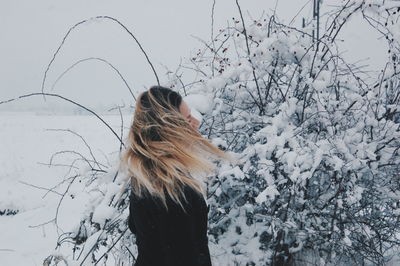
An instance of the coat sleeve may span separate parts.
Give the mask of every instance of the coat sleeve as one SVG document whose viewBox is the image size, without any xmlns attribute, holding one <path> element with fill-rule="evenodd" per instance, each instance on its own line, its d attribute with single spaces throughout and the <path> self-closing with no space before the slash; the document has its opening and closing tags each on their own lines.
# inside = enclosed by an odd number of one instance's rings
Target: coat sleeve
<svg viewBox="0 0 400 266">
<path fill-rule="evenodd" d="M 128 226 L 131 232 L 136 235 L 137 231 L 136 233 L 136 228 L 134 224 L 133 220 L 131 216 L 131 213 L 129 213 L 128 219 L 127 223 L 128 221 Z"/>
<path fill-rule="evenodd" d="M 182 224 L 180 229 L 190 233 L 191 237 L 190 236 L 191 242 L 186 244 L 188 244 L 188 247 L 193 255 L 192 260 L 188 259 L 188 265 L 203 266 L 211 266 L 211 260 L 210 253 L 208 245 L 208 238 L 207 234 L 208 230 L 208 207 L 206 202 L 203 196 L 193 189 L 187 186 L 185 192 L 189 201 L 189 214 L 186 221 Z"/>
<path fill-rule="evenodd" d="M 129 211 L 129 220 L 128 224 L 131 231 L 136 235 L 146 236 L 146 242 L 152 243 L 156 242 L 159 233 L 155 223 L 156 219 L 153 207 L 149 203 L 147 199 L 139 199 L 131 194 L 130 198 Z M 141 230 L 137 230 L 138 227 Z"/>
<path fill-rule="evenodd" d="M 152 199 L 147 197 L 143 198 L 136 198 L 135 196 L 131 196 L 129 210 L 130 210 L 129 219 L 130 230 L 135 234 L 137 239 L 140 243 L 137 242 L 138 248 L 140 248 L 139 252 L 145 257 L 146 262 L 150 265 L 174 265 L 168 263 L 170 255 L 168 251 L 168 247 L 164 245 L 165 241 L 163 238 L 164 236 L 160 226 L 163 222 L 162 218 L 157 210 L 155 203 Z"/>
<path fill-rule="evenodd" d="M 201 196 L 198 196 L 196 201 L 195 207 L 196 213 L 195 218 L 198 223 L 197 228 L 198 228 L 196 241 L 196 245 L 199 252 L 198 257 L 196 262 L 198 266 L 210 266 L 212 265 L 210 253 L 208 245 L 208 238 L 207 234 L 208 230 L 208 217 L 209 207 Z"/>
</svg>

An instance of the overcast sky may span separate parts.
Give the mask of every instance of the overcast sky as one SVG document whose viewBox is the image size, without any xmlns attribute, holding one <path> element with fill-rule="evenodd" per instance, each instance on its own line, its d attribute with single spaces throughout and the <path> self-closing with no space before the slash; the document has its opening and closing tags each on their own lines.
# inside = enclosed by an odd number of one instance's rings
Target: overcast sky
<svg viewBox="0 0 400 266">
<path fill-rule="evenodd" d="M 44 71 L 69 28 L 81 20 L 100 15 L 112 16 L 120 21 L 138 38 L 154 65 L 162 81 L 166 71 L 165 66 L 172 70 L 176 69 L 180 61 L 190 56 L 190 52 L 203 45 L 192 35 L 205 39 L 210 40 L 212 0 L 193 1 L 189 0 L 176 0 L 160 1 L 150 0 L 142 1 L 70 0 L 66 1 L 54 0 L 0 0 L 0 101 L 27 93 L 40 91 Z M 50 92 L 52 84 L 61 73 L 78 60 L 90 57 L 100 57 L 107 60 L 119 69 L 131 87 L 141 90 L 157 83 L 154 76 L 143 55 L 134 41 L 120 26 L 110 21 L 101 21 L 83 25 L 71 33 L 48 74 L 45 91 Z M 100 62 L 90 61 L 81 64 L 68 73 L 57 85 L 54 91 L 89 106 L 129 103 L 132 99 L 122 81 L 108 66 Z M 343 31 L 340 37 L 347 41 L 343 44 L 344 55 L 350 62 L 365 59 L 364 63 L 371 65 L 371 69 L 381 69 L 385 59 L 385 42 L 377 40 L 377 34 L 366 25 L 356 18 Z M 241 5 L 246 18 L 250 21 L 249 14 L 254 18 L 258 18 L 264 11 L 270 15 L 276 4 L 276 14 L 284 23 L 289 23 L 302 7 L 306 5 L 292 25 L 299 26 L 302 16 L 311 17 L 312 1 L 302 0 L 282 0 L 278 1 L 254 0 L 242 1 Z M 228 20 L 238 16 L 238 11 L 234 0 L 216 0 L 214 31 L 226 26 Z M 32 106 L 43 103 L 40 96 L 35 99 L 26 99 L 13 106 L 22 109 L 26 106 Z M 327 8 L 333 4 L 343 2 L 339 0 L 324 0 L 323 5 Z M 0 110 L 4 110 L 7 106 L 0 106 Z"/>
</svg>

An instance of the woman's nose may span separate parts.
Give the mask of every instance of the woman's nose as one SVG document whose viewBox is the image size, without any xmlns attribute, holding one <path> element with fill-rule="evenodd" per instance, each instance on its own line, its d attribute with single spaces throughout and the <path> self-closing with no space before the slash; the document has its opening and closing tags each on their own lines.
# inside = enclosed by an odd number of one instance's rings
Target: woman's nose
<svg viewBox="0 0 400 266">
<path fill-rule="evenodd" d="M 193 127 L 197 130 L 199 126 L 200 123 L 199 120 L 198 120 L 195 118 L 193 118 L 192 121 L 192 127 Z"/>
</svg>

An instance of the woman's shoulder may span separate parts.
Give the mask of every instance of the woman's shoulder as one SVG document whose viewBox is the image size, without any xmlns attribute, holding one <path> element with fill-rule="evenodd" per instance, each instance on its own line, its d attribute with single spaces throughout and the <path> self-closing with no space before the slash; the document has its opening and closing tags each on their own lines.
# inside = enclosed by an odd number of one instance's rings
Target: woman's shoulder
<svg viewBox="0 0 400 266">
<path fill-rule="evenodd" d="M 156 196 L 151 194 L 150 192 L 145 189 L 142 189 L 142 191 L 140 193 L 136 191 L 134 191 L 131 187 L 130 196 L 130 201 L 134 203 L 152 202 L 156 200 Z"/>
<path fill-rule="evenodd" d="M 181 190 L 183 194 L 178 193 L 178 196 L 183 204 L 187 206 L 188 205 L 196 205 L 200 204 L 205 203 L 204 195 L 196 189 L 188 185 L 185 184 L 181 186 Z M 131 205 L 137 205 L 146 206 L 155 205 L 159 206 L 161 202 L 161 196 L 151 194 L 150 192 L 144 189 L 140 195 L 138 195 L 131 189 L 130 199 Z M 167 205 L 169 206 L 174 205 L 178 205 L 175 202 L 167 192 L 164 188 L 164 193 Z"/>
<path fill-rule="evenodd" d="M 184 191 L 185 195 L 190 195 L 192 197 L 197 198 L 195 199 L 201 198 L 205 199 L 204 198 L 203 194 L 196 189 L 191 186 L 187 185 L 184 186 Z"/>
<path fill-rule="evenodd" d="M 189 196 L 192 203 L 196 208 L 203 209 L 207 209 L 208 212 L 209 208 L 209 207 L 206 201 L 206 200 L 205 196 L 201 192 L 194 188 L 190 186 L 186 186 L 188 187 L 185 187 L 185 194 Z"/>
</svg>

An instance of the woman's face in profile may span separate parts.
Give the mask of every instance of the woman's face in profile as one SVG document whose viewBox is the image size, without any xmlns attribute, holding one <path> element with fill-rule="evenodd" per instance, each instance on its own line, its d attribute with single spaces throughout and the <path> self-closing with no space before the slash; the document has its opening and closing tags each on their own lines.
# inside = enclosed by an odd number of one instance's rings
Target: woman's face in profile
<svg viewBox="0 0 400 266">
<path fill-rule="evenodd" d="M 196 119 L 196 118 L 191 115 L 191 111 L 189 107 L 183 99 L 179 107 L 179 110 L 184 117 L 185 117 L 192 127 L 196 130 L 198 130 L 199 124 L 200 126 L 200 121 Z"/>
</svg>

